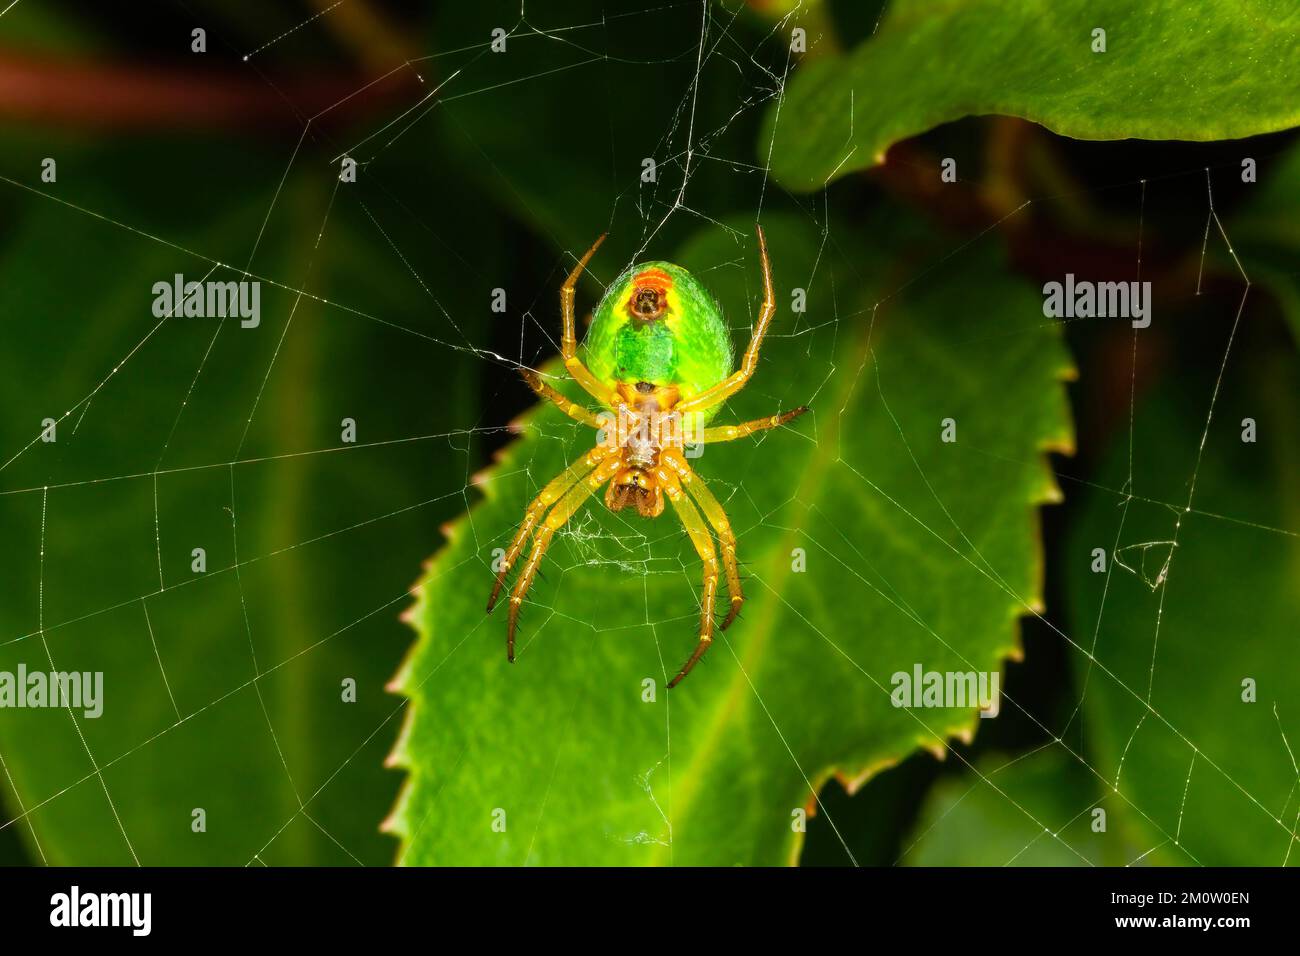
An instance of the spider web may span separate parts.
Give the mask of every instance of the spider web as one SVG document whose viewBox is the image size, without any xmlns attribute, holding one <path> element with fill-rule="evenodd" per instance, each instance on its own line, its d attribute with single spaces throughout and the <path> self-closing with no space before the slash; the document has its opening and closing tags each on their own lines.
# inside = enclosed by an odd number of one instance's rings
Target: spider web
<svg viewBox="0 0 1300 956">
<path fill-rule="evenodd" d="M 205 742 L 208 721 L 228 721 L 241 745 L 232 753 L 204 755 L 214 766 L 269 765 L 281 775 L 291 810 L 248 806 L 236 792 L 224 802 L 264 820 L 265 841 L 251 848 L 222 846 L 250 864 L 297 861 L 306 841 L 327 841 L 341 862 L 362 863 L 365 856 L 319 809 L 389 747 L 409 702 L 392 699 L 313 764 L 300 759 L 286 741 L 312 735 L 323 691 L 295 676 L 297 668 L 347 645 L 379 641 L 378 670 L 392 670 L 406 633 L 394 623 L 411 598 L 416 565 L 383 582 L 385 593 L 360 589 L 326 629 L 276 645 L 267 634 L 294 626 L 274 590 L 286 575 L 322 575 L 324 549 L 360 577 L 399 521 L 435 523 L 474 504 L 480 455 L 506 439 L 507 426 L 470 406 L 442 429 L 386 432 L 354 442 L 307 442 L 284 394 L 333 388 L 332 371 L 294 365 L 294 345 L 306 321 L 340 323 L 418 354 L 429 370 L 470 366 L 489 380 L 487 407 L 508 404 L 514 369 L 542 369 L 559 347 L 554 290 L 583 247 L 563 238 L 501 161 L 448 106 L 468 105 L 508 87 L 544 92 L 556 76 L 575 70 L 601 83 L 601 70 L 617 61 L 654 75 L 664 64 L 687 76 L 675 112 L 631 150 L 657 159 L 656 178 L 646 183 L 629 164 L 615 165 L 608 228 L 636 236 L 631 259 L 655 258 L 701 226 L 734 239 L 737 253 L 720 271 L 743 274 L 752 305 L 756 273 L 743 231 L 714 214 L 709 189 L 732 180 L 751 197 L 754 220 L 785 195 L 769 178 L 768 159 L 733 132 L 767 109 L 779 109 L 795 57 L 770 67 L 801 10 L 757 28 L 740 6 L 685 1 L 575 20 L 523 4 L 500 15 L 507 49 L 528 43 L 554 48 L 556 65 L 500 80 L 492 40 L 477 34 L 441 38 L 438 51 L 396 61 L 310 116 L 296 107 L 302 126 L 268 199 L 220 255 L 74 189 L 48 189 L 14 170 L 0 175 L 8 200 L 26 211 L 59 206 L 65 227 L 95 234 L 102 260 L 60 267 L 115 269 L 138 258 L 156 257 L 158 279 L 183 270 L 187 279 L 256 279 L 269 291 L 257 348 L 232 359 L 231 342 L 246 333 L 229 320 L 205 325 L 171 313 L 134 328 L 125 345 L 73 339 L 50 342 L 51 359 L 72 369 L 60 385 L 7 417 L 57 420 L 59 441 L 47 446 L 36 429 L 0 453 L 0 499 L 36 531 L 6 543 L 6 563 L 34 585 L 31 623 L 0 636 L 0 647 L 55 668 L 75 669 L 59 639 L 135 614 L 141 646 L 101 648 L 99 655 L 126 654 L 158 678 L 135 686 L 167 715 L 152 734 L 105 747 L 84 716 L 67 707 L 68 725 L 86 765 L 54 766 L 25 780 L 0 756 L 11 803 L 0 830 L 26 829 L 37 859 L 48 862 L 37 821 L 62 802 L 88 805 L 86 828 L 112 827 L 131 862 L 156 863 L 138 855 L 130 824 L 149 808 L 123 808 L 110 783 L 115 766 L 154 770 Z M 1174 782 L 1184 803 L 1201 774 L 1223 779 L 1280 829 L 1289 861 L 1297 825 L 1268 805 L 1153 705 L 1163 614 L 1154 621 L 1147 683 L 1133 687 L 1095 654 L 1113 575 L 1136 575 L 1161 598 L 1178 572 L 1183 516 L 1242 524 L 1267 537 L 1297 533 L 1197 509 L 1197 483 L 1252 285 L 1213 203 L 1214 174 L 1186 173 L 1205 180 L 1203 258 L 1221 241 L 1240 272 L 1243 288 L 1224 312 L 1224 336 L 1183 501 L 1153 501 L 1137 494 L 1132 451 L 1142 333 L 1134 330 L 1130 360 L 1128 476 L 1122 489 L 1092 486 L 1118 503 L 1117 525 L 1094 631 L 1073 635 L 1012 586 L 944 503 L 892 409 L 897 438 L 940 517 L 914 513 L 850 464 L 839 461 L 885 509 L 897 509 L 926 533 L 935 552 L 956 555 L 972 577 L 1001 591 L 1087 665 L 1073 710 L 1063 722 L 1009 690 L 1002 703 L 1042 732 L 1042 744 L 991 773 L 957 741 L 943 745 L 952 761 L 998 795 L 1084 863 L 1095 863 L 997 784 L 998 773 L 1040 750 L 1060 750 L 1165 840 L 1135 849 L 1132 864 L 1171 844 L 1185 852 L 1181 815 L 1172 834 L 1120 787 L 1124 760 L 1114 774 L 1093 763 L 1071 733 L 1093 681 L 1106 681 L 1140 705 L 1129 746 L 1149 721 L 1167 729 L 1185 752 L 1185 772 Z M 439 120 L 453 126 L 482 159 L 489 180 L 517 200 L 558 257 L 506 316 L 513 344 L 457 315 L 430 259 L 443 258 L 489 289 L 492 277 L 456 244 L 454 231 L 384 185 L 389 164 L 420 162 L 421 131 Z M 648 595 L 651 581 L 661 576 L 697 585 L 698 563 L 674 521 L 642 522 L 585 509 L 568 522 L 548 560 L 555 588 L 531 601 L 527 628 L 535 633 L 566 614 L 565 576 L 580 567 L 641 581 L 644 614 L 665 675 L 673 673 L 695 613 L 665 616 Z M 994 242 L 1045 197 L 1035 197 L 932 262 L 910 264 L 866 315 L 835 306 L 828 328 L 797 319 L 771 337 L 808 340 L 816 387 L 795 396 L 761 375 L 749 386 L 772 407 L 812 404 L 843 377 L 863 374 L 812 350 L 816 332 L 836 334 L 840 322 L 875 322 L 877 310 L 921 282 L 942 282 L 948 262 Z M 376 473 L 405 472 L 413 479 L 387 496 L 331 485 L 329 505 L 351 495 L 348 506 L 299 524 L 293 536 L 259 535 L 242 518 L 261 497 L 288 493 L 346 456 L 366 456 Z M 377 292 L 373 301 L 342 301 L 321 290 L 337 219 L 369 225 L 370 252 L 406 274 L 427 311 L 419 323 Z M 124 423 L 98 411 L 164 365 L 177 399 L 140 424 L 158 453 L 144 466 L 87 474 L 76 455 L 88 442 L 111 442 Z M 95 564 L 75 554 L 99 521 L 143 535 L 158 581 L 123 594 L 93 586 Z M 322 29 L 348 30 L 349 0 L 338 0 L 249 46 L 226 41 L 227 53 L 263 82 L 268 100 L 290 99 L 260 65 Z M 224 589 L 224 651 L 211 671 L 176 681 L 187 615 L 210 613 L 195 596 L 219 579 Z M 673 707 L 664 701 L 663 756 L 635 782 L 663 820 L 663 836 L 645 832 L 622 838 L 673 847 Z M 321 131 L 332 114 L 377 85 L 414 78 L 416 85 L 365 132 L 341 143 Z M 726 634 L 710 654 L 734 665 L 811 794 L 825 768 L 801 765 L 785 734 L 795 716 L 769 705 Z M 246 368 L 214 399 L 237 424 L 232 452 L 213 460 L 198 405 L 220 362 Z M 207 537 L 167 521 L 169 495 L 208 494 L 219 485 L 227 524 Z M 1123 531 L 1134 502 L 1168 506 L 1174 518 L 1167 538 L 1127 544 Z M 196 578 L 177 573 L 173 549 L 190 538 L 221 541 L 229 559 Z M 795 205 L 821 234 L 814 273 L 841 247 L 825 192 Z M 891 692 L 814 621 L 805 619 L 808 653 L 841 656 L 861 673 L 863 695 Z M 908 606 L 883 570 L 873 566 L 862 590 L 883 597 L 948 652 L 961 654 Z M 718 123 L 700 104 L 719 75 L 739 74 L 742 92 Z M 319 201 L 303 224 L 285 224 L 290 191 L 303 180 L 316 185 Z M 286 233 L 299 252 L 289 273 L 266 266 L 265 243 Z M 709 480 L 727 506 L 751 495 L 742 471 Z M 451 654 L 482 647 L 503 622 L 487 619 L 454 641 Z M 567 422 L 530 437 L 582 449 L 584 428 Z M 819 814 L 849 863 L 859 862 L 831 810 L 814 795 Z M 431 465 L 460 484 L 421 497 L 418 470 Z M 482 557 L 503 544 L 498 528 L 478 528 L 470 512 L 470 529 Z M 289 718 L 267 698 L 286 689 L 310 695 Z M 569 718 L 554 754 L 553 777 L 578 730 Z M 690 31 L 665 37 L 648 24 L 669 15 Z M 430 377 L 406 383 L 413 405 L 429 399 Z M 1130 181 L 1140 217 L 1155 182 Z M 639 58 L 624 56 L 628 35 L 654 38 Z M 337 170 L 346 157 L 361 170 L 357 184 L 341 184 Z M 889 377 L 877 374 L 875 400 L 891 410 Z M 730 315 L 734 340 L 743 346 L 749 316 Z M 752 591 L 783 598 L 751 568 Z M 596 263 L 588 281 L 612 277 L 617 267 Z M 552 475 L 522 466 L 533 490 Z M 757 468 L 765 438 L 740 458 Z M 349 671 L 331 658 L 331 688 Z M 213 182 L 234 203 L 240 184 Z M 1141 279 L 1142 238 L 1137 236 L 1134 272 Z M 455 183 L 432 182 L 433 194 L 450 194 Z M 1080 799 L 1079 820 L 1099 802 Z M 367 421 L 363 390 L 355 418 Z M 411 237 L 434 237 L 434 252 Z M 834 541 L 809 545 L 835 554 Z M 748 501 L 761 516 L 772 504 Z"/>
</svg>

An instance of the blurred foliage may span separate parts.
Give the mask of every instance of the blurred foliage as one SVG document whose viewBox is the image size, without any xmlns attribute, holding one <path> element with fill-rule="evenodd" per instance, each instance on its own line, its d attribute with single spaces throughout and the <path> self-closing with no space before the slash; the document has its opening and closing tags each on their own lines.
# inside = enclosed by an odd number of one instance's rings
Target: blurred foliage
<svg viewBox="0 0 1300 956">
<path fill-rule="evenodd" d="M 1202 309 L 1185 309 L 1169 361 L 1181 373 L 1164 377 L 1137 401 L 1132 442 L 1127 427 L 1116 428 L 1097 474 L 1073 495 L 1078 512 L 1059 556 L 1071 613 L 1062 630 L 1076 678 L 1066 700 L 1082 701 L 1058 732 L 1065 744 L 948 777 L 929 794 L 904 861 L 918 865 L 986 864 L 1013 859 L 1019 865 L 1276 865 L 1300 863 L 1293 836 L 1300 805 L 1293 746 L 1300 736 L 1293 648 L 1298 561 L 1294 491 L 1298 438 L 1294 398 L 1300 385 L 1296 353 L 1272 318 L 1263 288 L 1281 291 L 1278 303 L 1294 326 L 1286 274 L 1258 268 L 1270 241 L 1278 259 L 1288 230 L 1268 228 L 1257 201 L 1250 201 L 1226 227 L 1254 280 L 1263 275 L 1237 328 L 1233 328 L 1244 285 L 1223 288 Z M 1293 164 L 1290 154 L 1275 165 L 1262 196 L 1278 195 Z M 1105 840 L 1088 827 L 1094 804 L 1108 811 Z M 1235 268 L 1226 247 L 1213 253 L 1227 269 Z M 1243 441 L 1246 418 L 1254 421 L 1256 441 Z M 1254 701 L 1243 700 L 1245 679 L 1254 681 Z M 1105 552 L 1105 568 L 1096 568 L 1095 548 Z"/>
<path fill-rule="evenodd" d="M 1132 859 L 1117 852 L 1121 841 L 1108 839 L 1110 820 L 1093 812 L 1097 810 L 1107 811 L 1112 802 L 1102 800 L 1100 783 L 1082 763 L 1054 747 L 1016 758 L 987 759 L 967 775 L 947 778 L 932 788 L 901 862 L 914 866 L 987 866 L 991 865 L 1044 866 L 1121 865 Z M 1105 821 L 1105 832 L 1093 829 Z"/>
<path fill-rule="evenodd" d="M 1020 0 L 1012 5 L 996 0 L 898 0 L 890 4 L 875 33 L 847 56 L 819 56 L 797 72 L 786 95 L 771 107 L 758 149 L 770 149 L 773 175 L 792 189 L 813 190 L 853 171 L 879 164 L 892 144 L 963 116 L 1001 113 L 1031 120 L 1069 137 L 1108 140 L 1129 138 L 1202 140 L 1233 139 L 1291 127 L 1300 122 L 1291 67 L 1300 53 L 1300 14 L 1289 0 L 1242 4 L 1229 0 L 1200 3 L 1194 16 L 1180 0 L 1134 3 L 1129 0 Z M 1104 31 L 1104 53 L 1095 49 L 1098 28 Z"/>
<path fill-rule="evenodd" d="M 0 424 L 6 457 L 36 438 L 43 417 L 60 418 L 57 442 L 35 444 L 5 471 L 6 572 L 13 598 L 5 603 L 0 669 L 55 665 L 105 673 L 107 703 L 103 717 L 74 724 L 58 711 L 14 711 L 0 725 L 0 747 L 51 862 L 131 863 L 123 829 L 141 863 L 248 863 L 282 826 L 289 826 L 262 858 L 269 862 L 384 862 L 390 853 L 375 828 L 397 780 L 379 767 L 388 739 L 376 731 L 395 709 L 383 688 L 405 638 L 395 619 L 414 570 L 441 520 L 462 506 L 479 363 L 444 361 L 452 352 L 423 336 L 456 337 L 375 225 L 405 249 L 419 244 L 418 227 L 373 188 L 357 204 L 331 203 L 335 173 L 316 156 L 303 156 L 280 192 L 248 269 L 286 287 L 263 282 L 259 328 L 185 318 L 153 319 L 151 285 L 178 273 L 202 279 L 216 262 L 247 263 L 283 168 L 255 154 L 198 144 L 165 152 L 134 146 L 60 153 L 59 200 L 123 217 L 128 229 L 49 200 L 28 202 L 0 261 L 0 319 L 9 331 L 2 378 L 8 414 Z M 456 304 L 458 269 L 447 260 L 422 260 L 422 281 L 439 292 L 467 335 L 483 310 Z M 242 186 L 239 206 L 209 187 L 214 163 Z M 344 417 L 357 420 L 358 447 L 339 450 Z M 208 834 L 191 835 L 188 821 L 195 806 L 208 811 Z M 441 360 L 441 400 L 430 400 L 427 368 Z M 207 574 L 190 571 L 194 547 L 206 549 Z M 341 701 L 344 678 L 358 682 L 357 704 Z M 162 244 L 132 230 L 168 237 Z"/>
<path fill-rule="evenodd" d="M 1141 407 L 1132 441 L 1131 502 L 1124 506 L 1114 489 L 1130 488 L 1128 435 L 1120 435 L 1069 539 L 1067 575 L 1073 597 L 1072 635 L 1096 660 L 1074 655 L 1079 684 L 1086 687 L 1084 737 L 1093 767 L 1142 813 L 1126 814 L 1149 848 L 1160 844 L 1163 861 L 1209 865 L 1275 865 L 1300 863 L 1300 848 L 1292 846 L 1300 797 L 1294 747 L 1300 740 L 1300 677 L 1295 666 L 1295 622 L 1300 619 L 1295 481 L 1300 432 L 1295 398 L 1300 391 L 1295 352 L 1283 340 L 1274 348 L 1254 351 L 1249 367 L 1235 356 L 1229 364 L 1201 447 L 1218 369 L 1166 377 Z M 1222 354 L 1235 312 L 1221 307 L 1195 341 Z M 1248 347 L 1263 331 L 1246 317 L 1233 348 Z M 1091 573 L 1089 552 L 1099 546 L 1112 555 L 1107 573 Z M 1243 441 L 1245 418 L 1255 423 L 1256 441 Z M 1254 684 L 1254 701 L 1245 702 L 1247 679 Z"/>
<path fill-rule="evenodd" d="M 1293 147 L 1280 155 L 1268 157 L 1258 189 L 1253 191 L 1250 200 L 1232 219 L 1232 236 L 1238 257 L 1248 263 L 1251 280 L 1264 286 L 1268 294 L 1277 298 L 1297 344 L 1300 345 L 1300 264 L 1296 261 L 1300 248 L 1300 149 Z M 1221 249 L 1217 255 L 1225 269 L 1235 266 L 1226 250 Z"/>
</svg>

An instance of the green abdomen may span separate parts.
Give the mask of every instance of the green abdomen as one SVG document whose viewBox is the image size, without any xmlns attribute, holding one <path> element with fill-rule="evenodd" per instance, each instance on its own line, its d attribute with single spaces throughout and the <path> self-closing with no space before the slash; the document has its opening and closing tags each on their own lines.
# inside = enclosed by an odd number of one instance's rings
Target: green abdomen
<svg viewBox="0 0 1300 956">
<path fill-rule="evenodd" d="M 678 384 L 677 339 L 665 322 L 637 323 L 628 321 L 617 331 L 615 339 L 613 376 L 615 380 L 636 382 L 645 381 L 657 384 Z"/>
<path fill-rule="evenodd" d="M 590 371 L 607 384 L 646 382 L 678 386 L 684 399 L 723 381 L 732 371 L 731 340 L 720 309 L 710 293 L 687 271 L 668 262 L 637 263 L 610 285 L 597 308 L 585 340 L 586 358 Z M 629 305 L 639 288 L 638 279 L 648 276 L 666 290 L 667 308 L 662 317 L 647 321 L 634 317 Z"/>
</svg>

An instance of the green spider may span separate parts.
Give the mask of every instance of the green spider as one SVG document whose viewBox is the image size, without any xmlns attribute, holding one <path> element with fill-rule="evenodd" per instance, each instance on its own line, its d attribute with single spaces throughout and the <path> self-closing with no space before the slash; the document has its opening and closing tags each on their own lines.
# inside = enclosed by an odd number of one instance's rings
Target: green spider
<svg viewBox="0 0 1300 956">
<path fill-rule="evenodd" d="M 529 369 L 521 372 L 530 386 L 572 418 L 599 430 L 598 445 L 545 486 L 526 510 L 524 519 L 502 560 L 486 609 L 493 610 L 509 571 L 535 530 L 534 545 L 509 597 L 508 658 L 513 663 L 518 613 L 552 538 L 601 485 L 609 481 L 604 504 L 614 512 L 633 506 L 642 517 L 656 517 L 664 511 L 664 497 L 672 504 L 703 564 L 703 588 L 698 643 L 693 653 L 667 687 L 673 688 L 688 674 L 712 643 L 719 566 L 709 526 L 719 540 L 731 607 L 720 629 L 727 629 L 743 605 L 734 534 L 722 505 L 685 460 L 685 443 L 730 441 L 782 425 L 807 411 L 807 407 L 740 424 L 703 428 L 726 400 L 741 390 L 754 373 L 763 339 L 776 309 L 765 235 L 757 228 L 765 297 L 739 370 L 733 371 L 730 336 L 717 303 L 699 281 L 682 267 L 662 261 L 633 265 L 610 285 L 597 307 L 584 344 L 587 364 L 578 356 L 574 317 L 575 286 L 578 278 L 606 236 L 602 235 L 576 265 L 561 289 L 563 362 L 572 378 L 608 410 L 600 416 L 566 398 Z"/>
</svg>

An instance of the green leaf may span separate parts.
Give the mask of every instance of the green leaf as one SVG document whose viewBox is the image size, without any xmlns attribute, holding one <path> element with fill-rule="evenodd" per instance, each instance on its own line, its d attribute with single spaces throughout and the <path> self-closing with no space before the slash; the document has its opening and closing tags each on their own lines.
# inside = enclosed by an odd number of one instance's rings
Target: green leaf
<svg viewBox="0 0 1300 956">
<path fill-rule="evenodd" d="M 792 426 L 760 438 L 709 447 L 696 465 L 731 515 L 747 577 L 747 608 L 689 677 L 670 693 L 663 686 L 695 647 L 701 566 L 671 511 L 654 522 L 609 513 L 597 498 L 558 535 L 524 609 L 518 662 L 505 662 L 505 614 L 484 615 L 494 549 L 505 547 L 528 501 L 546 480 L 590 446 L 594 436 L 550 407 L 526 415 L 523 434 L 480 479 L 484 499 L 450 528 L 448 544 L 431 561 L 410 619 L 421 636 L 393 685 L 411 699 L 409 718 L 392 759 L 410 774 L 389 826 L 402 838 L 402 862 L 414 864 L 780 864 L 796 859 L 801 841 L 791 823 L 831 773 L 861 781 L 921 746 L 937 749 L 948 736 L 971 736 L 978 722 L 972 709 L 903 710 L 890 705 L 891 674 L 922 662 L 927 669 L 991 670 L 1018 650 L 1016 617 L 1024 607 L 995 581 L 1037 604 L 1041 566 L 1034 506 L 1058 494 L 1039 454 L 1073 440 L 1061 380 L 1071 371 L 1055 325 L 1043 323 L 1037 294 L 1006 276 L 991 244 L 978 245 L 947 261 L 942 281 L 917 281 L 898 291 L 882 253 L 819 247 L 819 238 L 802 219 L 770 217 L 766 224 L 777 287 L 777 317 L 754 378 L 716 421 L 743 420 L 808 403 L 814 410 Z M 761 288 L 749 224 L 710 229 L 675 256 L 719 295 L 738 343 L 744 343 Z M 958 420 L 958 442 L 940 442 L 941 419 Z M 790 312 L 795 287 L 807 289 L 808 313 Z M 990 334 L 989 315 L 998 315 L 1002 331 Z"/>
<path fill-rule="evenodd" d="M 468 333 L 478 313 L 457 297 L 456 262 L 421 254 L 420 236 L 381 192 L 332 192 L 335 176 L 304 150 L 281 191 L 284 157 L 197 144 L 184 150 L 120 147 L 60 152 L 59 181 L 47 199 L 11 188 L 18 209 L 0 265 L 0 320 L 8 331 L 0 365 L 0 462 L 33 441 L 44 417 L 62 418 L 55 443 L 35 443 L 0 473 L 6 600 L 0 606 L 0 669 L 103 671 L 103 714 L 96 719 L 58 709 L 4 711 L 0 747 L 14 789 L 6 794 L 6 828 L 28 839 L 33 860 L 75 864 L 385 863 L 392 845 L 376 828 L 400 783 L 381 763 L 395 727 L 393 699 L 382 688 L 400 656 L 406 633 L 397 618 L 420 560 L 441 521 L 461 507 L 479 362 L 428 340 L 458 338 L 374 223 L 378 222 Z M 260 327 L 175 316 L 154 331 L 152 284 L 176 274 L 201 280 L 215 259 L 243 266 L 279 190 L 251 270 L 262 282 Z M 209 184 L 234 170 L 247 179 L 241 204 Z M 343 445 L 341 421 L 356 419 L 356 445 Z M 461 215 L 463 241 L 478 242 L 472 217 Z M 191 570 L 195 547 L 206 549 L 206 574 Z M 190 829 L 195 808 L 206 811 L 206 833 Z M 356 703 L 342 699 L 346 679 L 356 681 Z M 38 169 L 39 143 L 26 168 Z M 212 278 L 241 277 L 219 268 Z"/>
<path fill-rule="evenodd" d="M 1300 124 L 1300 99 L 1292 66 L 1300 56 L 1300 10 L 1285 0 L 1243 5 L 1232 0 L 1206 0 L 1191 14 L 1179 0 L 1134 3 L 1126 0 L 905 0 L 891 4 L 876 34 L 848 55 L 819 57 L 798 68 L 782 101 L 770 108 L 759 151 L 766 156 L 770 144 L 773 176 L 792 189 L 813 190 L 837 177 L 881 163 L 890 145 L 968 115 L 1003 114 L 1029 119 L 1067 137 L 1097 140 L 1130 138 L 1200 140 L 1233 139 Z M 1105 29 L 1105 53 L 1093 51 L 1095 29 Z"/>
<path fill-rule="evenodd" d="M 1015 758 L 987 757 L 978 764 L 975 771 L 943 779 L 929 793 L 901 861 L 912 866 L 1056 866 L 1121 865 L 1133 859 L 1118 852 L 1123 838 L 1110 838 L 1117 831 L 1110 816 L 1117 801 L 1102 799 L 1100 781 L 1064 749 L 1049 746 Z M 1104 832 L 1095 832 L 1094 827 L 1104 822 Z M 1105 816 L 1094 815 L 1099 808 Z"/>
<path fill-rule="evenodd" d="M 1077 671 L 1087 682 L 1084 731 L 1092 765 L 1139 811 L 1132 819 L 1156 859 L 1207 865 L 1276 865 L 1300 862 L 1300 847 L 1292 845 L 1298 806 L 1296 749 L 1300 742 L 1300 675 L 1295 666 L 1295 622 L 1300 618 L 1295 473 L 1297 377 L 1294 354 L 1285 349 L 1231 355 L 1202 454 L 1199 449 L 1222 349 L 1236 305 L 1226 299 L 1219 313 L 1219 336 L 1201 375 L 1187 361 L 1139 411 L 1132 446 L 1132 501 L 1125 506 L 1121 490 L 1128 474 L 1129 436 L 1124 428 L 1066 546 Z M 1238 334 L 1238 349 L 1261 314 L 1248 306 Z M 1107 573 L 1091 572 L 1096 547 L 1108 554 Z M 1242 441 L 1244 418 L 1256 421 L 1257 441 Z M 1254 681 L 1254 702 L 1243 700 L 1246 680 Z M 1184 511 L 1193 485 L 1192 511 Z"/>
</svg>

